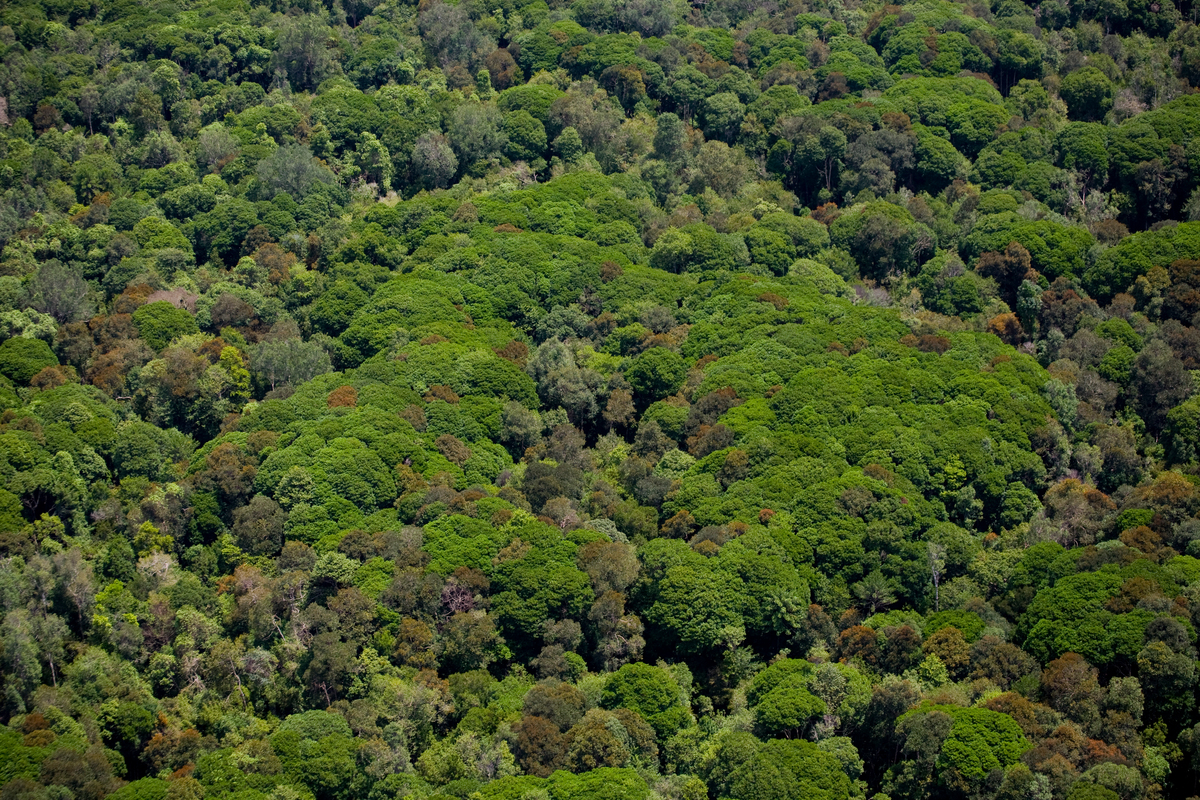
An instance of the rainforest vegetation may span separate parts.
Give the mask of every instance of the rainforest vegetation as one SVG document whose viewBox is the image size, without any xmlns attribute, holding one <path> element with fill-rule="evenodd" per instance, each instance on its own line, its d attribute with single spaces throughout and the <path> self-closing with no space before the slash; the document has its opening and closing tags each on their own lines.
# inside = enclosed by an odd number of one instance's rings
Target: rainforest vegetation
<svg viewBox="0 0 1200 800">
<path fill-rule="evenodd" d="M 1200 796 L 1200 392 L 1200 6 L 1171 0 L 459 0 L 5 0 L 0 18 L 0 800 L 1154 800 Z"/>
</svg>

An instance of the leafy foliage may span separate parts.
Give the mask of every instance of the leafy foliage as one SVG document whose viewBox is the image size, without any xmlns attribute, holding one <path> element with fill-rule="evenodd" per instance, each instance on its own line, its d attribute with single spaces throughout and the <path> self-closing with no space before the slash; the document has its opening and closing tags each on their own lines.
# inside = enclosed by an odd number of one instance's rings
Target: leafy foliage
<svg viewBox="0 0 1200 800">
<path fill-rule="evenodd" d="M 803 798 L 1184 798 L 1194 793 L 1200 761 L 1195 642 L 1200 596 L 1200 236 L 1200 58 L 1194 7 L 1167 2 L 861 3 L 624 0 L 291 4 L 241 0 L 189 4 L 14 2 L 0 13 L 0 800 L 352 800 L 799 800 Z"/>
</svg>

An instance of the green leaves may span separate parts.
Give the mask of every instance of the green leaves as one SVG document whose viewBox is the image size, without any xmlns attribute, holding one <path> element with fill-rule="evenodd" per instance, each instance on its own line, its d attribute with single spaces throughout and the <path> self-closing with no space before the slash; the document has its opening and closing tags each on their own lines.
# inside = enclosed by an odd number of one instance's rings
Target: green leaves
<svg viewBox="0 0 1200 800">
<path fill-rule="evenodd" d="M 676 644 L 681 653 L 702 654 L 737 644 L 745 637 L 744 623 L 735 601 L 741 590 L 741 581 L 726 574 L 703 567 L 677 566 L 668 569 L 658 585 L 656 601 L 645 611 L 646 620 Z"/>
<path fill-rule="evenodd" d="M 184 335 L 199 332 L 194 317 L 184 309 L 178 308 L 166 301 L 159 301 L 142 306 L 134 312 L 133 321 L 143 339 L 156 350 L 163 350 L 172 340 Z"/>
<path fill-rule="evenodd" d="M 748 800 L 844 800 L 850 797 L 851 785 L 837 759 L 808 741 L 772 740 L 761 747 L 754 756 L 733 771 L 730 781 L 730 795 Z"/>
<path fill-rule="evenodd" d="M 804 736 L 813 722 L 827 710 L 825 702 L 811 694 L 805 686 L 807 682 L 803 676 L 794 676 L 785 680 L 760 699 L 754 710 L 756 722 L 767 736 L 792 739 Z"/>
<path fill-rule="evenodd" d="M 683 701 L 683 692 L 669 670 L 643 663 L 625 664 L 608 678 L 604 686 L 602 701 L 606 708 L 626 708 L 638 712 L 655 730 L 661 742 L 680 730 L 692 724 L 691 712 Z"/>
<path fill-rule="evenodd" d="M 646 401 L 658 400 L 673 394 L 683 382 L 687 371 L 687 366 L 681 356 L 665 348 L 654 347 L 635 357 L 625 371 L 625 376 L 639 397 Z"/>
<path fill-rule="evenodd" d="M 1059 92 L 1067 106 L 1069 114 L 1074 120 L 1092 121 L 1102 119 L 1112 107 L 1114 88 L 1107 76 L 1095 67 L 1085 67 L 1071 73 L 1064 78 Z"/>
<path fill-rule="evenodd" d="M 546 153 L 547 137 L 544 125 L 524 108 L 505 114 L 503 129 L 508 141 L 506 153 L 510 158 L 531 161 L 544 157 Z"/>
<path fill-rule="evenodd" d="M 940 708 L 954 720 L 949 736 L 943 741 L 938 761 L 938 769 L 952 771 L 972 782 L 980 780 L 994 769 L 1011 766 L 1030 745 L 1015 722 L 1006 715 L 984 709 Z"/>
<path fill-rule="evenodd" d="M 45 368 L 54 366 L 59 363 L 50 347 L 43 340 L 18 336 L 0 343 L 0 374 L 19 384 L 27 384 L 31 378 Z"/>
<path fill-rule="evenodd" d="M 5 795 L 112 795 L 124 759 L 130 800 L 264 800 L 648 800 L 1088 796 L 1186 795 L 1200 751 L 1187 728 L 1196 681 L 1188 604 L 1200 572 L 1196 486 L 1200 417 L 1190 371 L 1199 365 L 1200 205 L 1198 34 L 1169 2 L 995 3 L 984 14 L 953 1 L 766 15 L 739 1 L 693 10 L 651 0 L 394 4 L 351 0 L 326 12 L 231 3 L 195 7 L 16 0 L 4 13 L 7 80 L 0 117 L 0 591 L 7 732 L 0 732 Z M 94 729 L 115 751 L 79 738 Z"/>
<path fill-rule="evenodd" d="M 1103 610 L 1106 601 L 1117 594 L 1122 582 L 1119 576 L 1106 573 L 1088 573 L 1063 577 L 1052 587 L 1041 590 L 1026 611 L 1018 627 L 1018 636 L 1024 636 L 1025 648 L 1045 663 L 1064 652 L 1071 651 L 1081 653 L 1094 663 L 1104 663 L 1112 659 L 1110 634 L 1106 629 L 1112 616 Z"/>
</svg>

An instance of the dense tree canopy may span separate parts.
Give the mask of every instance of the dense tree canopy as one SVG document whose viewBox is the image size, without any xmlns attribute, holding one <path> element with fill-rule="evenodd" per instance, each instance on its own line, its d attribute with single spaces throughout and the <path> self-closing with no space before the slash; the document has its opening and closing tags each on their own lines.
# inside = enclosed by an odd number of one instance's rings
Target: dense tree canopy
<svg viewBox="0 0 1200 800">
<path fill-rule="evenodd" d="M 1200 36 L 1191 2 L 901 2 L 570 0 L 120 3 L 13 0 L 0 14 L 0 800 L 1010 800 L 1183 800 L 1197 794 L 1200 747 L 1195 643 L 1200 609 Z"/>
</svg>

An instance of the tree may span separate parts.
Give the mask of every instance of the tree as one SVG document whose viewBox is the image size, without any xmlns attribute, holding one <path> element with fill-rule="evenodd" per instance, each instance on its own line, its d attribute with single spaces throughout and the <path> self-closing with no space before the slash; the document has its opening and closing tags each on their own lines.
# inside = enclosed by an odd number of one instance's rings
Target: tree
<svg viewBox="0 0 1200 800">
<path fill-rule="evenodd" d="M 130 759 L 134 759 L 153 730 L 154 718 L 150 712 L 136 703 L 126 701 L 115 704 L 102 715 L 100 722 L 102 735 L 107 743 Z"/>
<path fill-rule="evenodd" d="M 253 373 L 273 390 L 281 386 L 297 386 L 330 371 L 332 367 L 328 353 L 316 342 L 305 342 L 297 338 L 286 338 L 274 341 L 268 340 L 262 342 L 250 351 L 250 368 Z"/>
<path fill-rule="evenodd" d="M 609 677 L 605 684 L 602 699 L 603 705 L 608 709 L 626 708 L 636 712 L 647 721 L 663 742 L 682 728 L 691 724 L 691 714 L 682 702 L 683 692 L 671 672 L 664 668 L 642 663 L 625 664 Z"/>
<path fill-rule="evenodd" d="M 1036 672 L 1037 662 L 1014 644 L 1001 641 L 992 636 L 984 636 L 971 647 L 972 677 L 983 677 L 1006 689 L 1018 680 Z"/>
<path fill-rule="evenodd" d="M 247 234 L 259 223 L 256 208 L 248 201 L 238 197 L 218 204 L 210 211 L 199 216 L 194 220 L 196 241 L 197 246 L 211 257 L 222 259 L 231 267 L 236 263 Z"/>
<path fill-rule="evenodd" d="M 489 73 L 491 85 L 498 91 L 502 91 L 514 85 L 518 84 L 523 80 L 523 76 L 512 55 L 507 49 L 499 48 L 490 53 L 485 60 L 485 65 Z"/>
<path fill-rule="evenodd" d="M 759 221 L 759 225 L 787 236 L 795 247 L 797 256 L 803 258 L 811 258 L 830 245 L 829 228 L 812 217 L 798 217 L 782 213 L 771 213 L 763 216 Z"/>
<path fill-rule="evenodd" d="M 940 584 L 945 565 L 946 549 L 944 545 L 930 541 L 927 548 L 930 572 L 935 595 L 935 611 L 940 611 Z"/>
<path fill-rule="evenodd" d="M 418 18 L 418 24 L 424 42 L 444 69 L 454 64 L 465 64 L 470 71 L 476 69 L 485 56 L 495 50 L 495 42 L 482 32 L 474 25 L 463 7 L 446 3 L 434 3 L 423 9 Z"/>
<path fill-rule="evenodd" d="M 753 225 L 744 235 L 753 262 L 777 275 L 785 275 L 795 259 L 796 251 L 790 239 L 781 233 Z"/>
<path fill-rule="evenodd" d="M 1162 430 L 1167 421 L 1168 412 L 1188 398 L 1193 392 L 1191 380 L 1182 363 L 1174 354 L 1169 346 L 1160 340 L 1154 340 L 1147 344 L 1138 355 L 1130 372 L 1130 381 L 1135 393 L 1137 410 L 1149 428 L 1156 433 Z"/>
<path fill-rule="evenodd" d="M 43 264 L 28 287 L 31 303 L 34 308 L 55 318 L 60 324 L 73 322 L 91 317 L 94 309 L 88 296 L 90 288 L 78 273 L 55 259 Z"/>
<path fill-rule="evenodd" d="M 12 684 L 13 692 L 22 697 L 30 697 L 38 686 L 43 684 L 43 675 L 48 675 L 53 686 L 57 687 L 65 662 L 65 647 L 68 630 L 64 621 L 58 615 L 43 613 L 31 613 L 23 608 L 9 612 L 5 617 L 6 639 L 10 644 L 11 652 L 6 653 L 5 663 L 14 678 Z"/>
<path fill-rule="evenodd" d="M 596 417 L 600 410 L 596 396 L 602 380 L 598 373 L 578 366 L 570 348 L 558 338 L 551 338 L 543 343 L 528 360 L 525 371 L 536 382 L 538 394 L 548 408 L 561 407 L 569 414 L 571 420 L 577 424 L 586 424 Z"/>
<path fill-rule="evenodd" d="M 457 171 L 459 162 L 446 136 L 432 131 L 427 131 L 420 136 L 414 145 L 412 158 L 413 168 L 419 181 L 428 188 L 444 188 L 449 185 Z"/>
<path fill-rule="evenodd" d="M 639 659 L 645 646 L 644 627 L 640 619 L 635 615 L 626 613 L 624 594 L 611 590 L 603 593 L 593 604 L 588 615 L 588 620 L 595 625 L 597 637 L 595 659 L 604 670 L 611 671 L 616 670 L 628 663 Z"/>
<path fill-rule="evenodd" d="M 827 711 L 826 703 L 811 694 L 806 687 L 807 681 L 804 676 L 794 676 L 785 680 L 764 696 L 754 708 L 755 720 L 757 724 L 767 736 L 791 739 L 804 737 L 812 723 Z"/>
<path fill-rule="evenodd" d="M 327 603 L 329 610 L 335 614 L 338 620 L 338 630 L 344 640 L 357 647 L 361 647 L 367 644 L 376 629 L 376 602 L 356 586 L 342 587 Z"/>
<path fill-rule="evenodd" d="M 1200 310 L 1200 261 L 1189 259 L 1180 259 L 1172 264 L 1169 269 L 1171 284 L 1164 299 L 1163 315 L 1189 323 Z"/>
<path fill-rule="evenodd" d="M 609 93 L 618 100 L 627 114 L 631 114 L 641 101 L 645 99 L 647 94 L 646 85 L 646 73 L 635 64 L 617 64 L 604 69 L 599 78 L 601 84 Z"/>
<path fill-rule="evenodd" d="M 89 747 L 83 753 L 69 748 L 60 748 L 50 753 L 41 763 L 40 780 L 44 785 L 63 787 L 74 792 L 76 796 L 96 800 L 117 790 L 121 782 L 113 773 L 114 766 L 105 755 L 105 748 L 97 744 Z M 12 783 L 20 783 L 19 778 Z"/>
<path fill-rule="evenodd" d="M 447 671 L 464 671 L 472 669 L 484 668 L 498 658 L 504 646 L 504 639 L 498 634 L 492 618 L 479 609 L 455 614 L 448 621 L 438 644 L 439 660 Z"/>
<path fill-rule="evenodd" d="M 1195 679 L 1195 663 L 1187 654 L 1173 652 L 1163 641 L 1150 641 L 1137 656 L 1139 682 L 1145 694 L 1148 708 L 1172 716 L 1185 712 L 1189 706 Z"/>
<path fill-rule="evenodd" d="M 875 202 L 840 216 L 830 225 L 829 232 L 833 244 L 847 250 L 853 255 L 864 275 L 881 281 L 890 275 L 913 274 L 922 262 L 932 255 L 935 242 L 932 231 L 914 220 L 906 210 L 885 202 Z"/>
<path fill-rule="evenodd" d="M 981 275 L 995 279 L 1000 289 L 1002 297 L 1011 308 L 1018 308 L 1018 292 L 1024 283 L 1036 280 L 1036 272 L 1032 271 L 1029 251 L 1016 241 L 1009 244 L 1004 253 L 990 252 L 982 254 L 976 262 L 975 269 Z"/>
<path fill-rule="evenodd" d="M 674 393 L 685 380 L 687 368 L 685 363 L 679 355 L 665 348 L 654 347 L 635 357 L 625 372 L 626 379 L 643 402 L 655 401 Z"/>
<path fill-rule="evenodd" d="M 56 366 L 59 362 L 50 348 L 43 340 L 16 336 L 0 344 L 0 374 L 19 384 L 28 384 L 31 379 L 45 368 Z"/>
<path fill-rule="evenodd" d="M 278 46 L 273 59 L 276 68 L 283 71 L 296 89 L 313 91 L 332 72 L 336 65 L 328 43 L 333 32 L 314 15 L 302 15 L 294 18 L 281 18 L 278 33 Z"/>
<path fill-rule="evenodd" d="M 121 167 L 111 155 L 103 154 L 86 154 L 75 163 L 73 178 L 73 185 L 79 197 L 91 202 L 98 196 L 117 189 L 123 177 Z"/>
<path fill-rule="evenodd" d="M 897 601 L 888 582 L 881 572 L 875 570 L 870 573 L 861 581 L 852 587 L 852 593 L 866 606 L 869 613 L 873 614 L 880 610 L 885 610 Z"/>
<path fill-rule="evenodd" d="M 1114 91 L 1111 81 L 1096 67 L 1084 67 L 1069 74 L 1063 79 L 1060 89 L 1060 93 L 1073 119 L 1088 121 L 1101 120 L 1112 107 Z"/>
<path fill-rule="evenodd" d="M 164 800 L 168 797 L 169 785 L 167 781 L 156 778 L 147 777 L 136 780 L 124 786 L 109 796 L 122 800 Z"/>
<path fill-rule="evenodd" d="M 382 193 L 390 191 L 394 172 L 394 168 L 390 154 L 387 149 L 372 132 L 363 132 L 356 147 L 355 160 L 363 178 L 366 182 L 376 185 Z"/>
<path fill-rule="evenodd" d="M 710 96 L 703 101 L 702 105 L 705 133 L 711 138 L 721 139 L 727 143 L 731 141 L 740 126 L 746 110 L 736 95 L 730 92 L 721 92 Z M 659 136 L 656 135 L 656 150 Z"/>
<path fill-rule="evenodd" d="M 740 582 L 721 573 L 703 568 L 677 566 L 668 569 L 658 588 L 657 600 L 645 613 L 647 621 L 654 625 L 667 641 L 677 643 L 680 652 L 702 654 L 723 646 L 738 644 L 745 636 L 744 622 L 734 603 L 739 591 Z"/>
<path fill-rule="evenodd" d="M 687 271 L 694 251 L 694 241 L 689 234 L 676 228 L 669 228 L 661 234 L 655 242 L 650 255 L 650 262 L 653 267 L 674 273 Z"/>
<path fill-rule="evenodd" d="M 613 800 L 644 800 L 651 792 L 638 772 L 630 768 L 600 767 L 577 775 L 566 771 L 560 771 L 553 776 L 551 784 L 552 790 L 556 796 L 573 800 L 579 798 L 609 797 Z"/>
<path fill-rule="evenodd" d="M 500 113 L 495 106 L 476 103 L 464 103 L 453 110 L 449 122 L 449 141 L 457 154 L 460 164 L 466 168 L 480 161 L 485 161 L 499 155 L 507 143 L 507 138 L 501 127 L 503 120 Z M 439 3 L 435 8 L 458 8 Z"/>
<path fill-rule="evenodd" d="M 1062 129 L 1055 137 L 1055 146 L 1058 153 L 1058 163 L 1065 168 L 1077 172 L 1085 186 L 1103 184 L 1109 174 L 1110 155 L 1107 145 L 1107 134 L 1104 126 L 1099 123 L 1072 122 Z"/>
<path fill-rule="evenodd" d="M 526 714 L 513 726 L 517 737 L 516 752 L 522 766 L 529 774 L 539 777 L 549 777 L 560 765 L 565 752 L 565 739 L 558 726 L 543 717 Z"/>
<path fill-rule="evenodd" d="M 323 700 L 328 708 L 344 691 L 349 683 L 351 674 L 355 667 L 355 647 L 342 641 L 336 633 L 327 632 L 317 635 L 313 641 L 311 660 L 304 672 L 304 679 L 314 699 Z"/>
<path fill-rule="evenodd" d="M 624 542 L 590 542 L 580 549 L 577 555 L 578 564 L 590 577 L 594 591 L 598 597 L 609 591 L 623 592 L 636 580 L 640 567 L 634 548 Z"/>
<path fill-rule="evenodd" d="M 618 767 L 627 765 L 632 754 L 630 749 L 614 729 L 621 730 L 620 722 L 612 715 L 600 709 L 593 709 L 588 711 L 583 720 L 572 728 L 564 738 L 565 751 L 564 763 L 571 771 L 584 772 L 607 767 Z"/>
<path fill-rule="evenodd" d="M 85 560 L 76 547 L 54 556 L 54 567 L 59 585 L 59 590 L 68 600 L 74 611 L 76 631 L 81 632 L 85 630 L 93 606 L 96 593 L 91 563 Z"/>
<path fill-rule="evenodd" d="M 826 191 L 832 192 L 847 145 L 846 136 L 839 130 L 830 126 L 824 126 L 814 135 L 806 135 L 797 142 L 793 158 L 799 176 L 815 174 L 822 182 Z"/>
<path fill-rule="evenodd" d="M 954 721 L 949 734 L 943 742 L 938 759 L 938 766 L 941 780 L 946 786 L 970 785 L 983 779 L 994 769 L 1013 766 L 1029 745 L 1017 724 L 1007 715 L 985 709 L 946 709 Z"/>
<path fill-rule="evenodd" d="M 507 141 L 506 153 L 510 158 L 531 161 L 544 157 L 547 145 L 547 138 L 544 126 L 527 111 L 522 109 L 506 114 L 504 118 L 503 131 Z"/>
<path fill-rule="evenodd" d="M 723 197 L 728 198 L 736 194 L 749 179 L 751 166 L 743 151 L 737 147 L 731 147 L 720 141 L 706 141 L 699 149 L 694 162 L 695 167 L 704 184 Z"/>
<path fill-rule="evenodd" d="M 1162 440 L 1168 458 L 1172 463 L 1183 464 L 1200 459 L 1200 398 L 1193 397 L 1171 409 L 1167 414 Z"/>
<path fill-rule="evenodd" d="M 681 164 L 686 160 L 687 134 L 685 125 L 675 113 L 666 112 L 659 115 L 655 121 L 655 133 L 653 143 L 653 152 L 657 158 L 672 164 Z"/>
<path fill-rule="evenodd" d="M 1050 662 L 1043 671 L 1041 678 L 1044 692 L 1051 707 L 1085 726 L 1094 724 L 1099 713 L 1098 702 L 1102 694 L 1097 678 L 1097 671 L 1081 656 L 1075 653 L 1067 653 Z"/>
<path fill-rule="evenodd" d="M 336 713 L 323 710 L 310 710 L 304 712 L 291 714 L 279 723 L 278 731 L 283 732 L 295 732 L 300 739 L 316 742 L 330 736 L 351 736 L 352 732 L 344 717 Z"/>
<path fill-rule="evenodd" d="M 888 779 L 893 785 L 893 790 L 929 790 L 934 783 L 950 791 L 963 792 L 979 786 L 994 770 L 1002 770 L 1015 764 L 1030 746 L 1017 724 L 1007 715 L 987 709 L 936 705 L 927 705 L 904 714 L 899 721 L 896 731 L 905 737 L 904 750 L 906 760 L 891 768 Z"/>
<path fill-rule="evenodd" d="M 671 7 L 662 5 L 651 0 L 633 0 L 617 7 L 616 21 L 621 30 L 636 31 L 644 37 L 659 37 L 667 35 L 675 24 L 676 20 Z"/>
<path fill-rule="evenodd" d="M 836 757 L 823 751 L 810 742 L 799 740 L 772 740 L 763 745 L 753 756 L 735 768 L 729 779 L 730 795 L 747 800 L 796 800 L 813 798 L 817 800 L 845 800 L 851 796 L 851 783 Z"/>
<path fill-rule="evenodd" d="M 880 650 L 878 661 L 879 666 L 885 671 L 896 674 L 901 674 L 906 670 L 916 665 L 922 659 L 920 635 L 908 624 L 897 627 L 885 629 L 885 640 Z"/>
<path fill-rule="evenodd" d="M 965 672 L 969 664 L 969 646 L 961 631 L 953 626 L 946 626 L 929 633 L 922 647 L 925 653 L 935 655 L 942 662 L 953 679 L 959 679 Z"/>
<path fill-rule="evenodd" d="M 233 535 L 242 549 L 254 555 L 276 555 L 283 543 L 284 526 L 287 515 L 275 501 L 262 495 L 257 495 L 245 506 L 234 511 Z"/>
<path fill-rule="evenodd" d="M 310 307 L 310 317 L 314 325 L 318 330 L 331 336 L 336 336 L 342 332 L 367 301 L 368 295 L 355 283 L 343 279 L 332 284 Z"/>
<path fill-rule="evenodd" d="M 318 184 L 328 184 L 333 182 L 332 174 L 316 162 L 311 151 L 306 145 L 281 145 L 267 157 L 258 162 L 256 169 L 256 175 L 271 197 L 280 192 L 289 194 L 295 201 L 300 201 Z"/>
<path fill-rule="evenodd" d="M 220 122 L 214 122 L 201 130 L 196 142 L 196 159 L 201 171 L 218 171 L 235 158 L 240 149 L 240 144 Z"/>
<path fill-rule="evenodd" d="M 567 126 L 554 141 L 554 152 L 568 164 L 577 164 L 586 151 L 581 137 L 578 131 L 573 127 Z"/>
<path fill-rule="evenodd" d="M 199 331 L 194 317 L 188 311 L 177 307 L 167 301 L 158 301 L 141 306 L 133 315 L 133 322 L 140 336 L 154 350 L 161 351 L 176 338 Z"/>
</svg>

